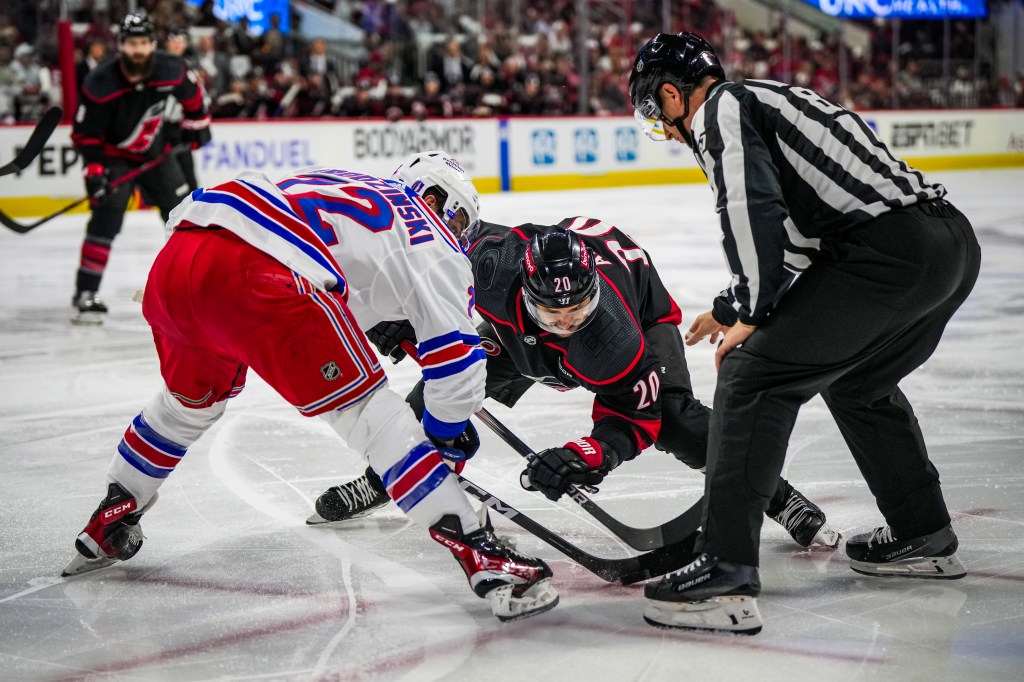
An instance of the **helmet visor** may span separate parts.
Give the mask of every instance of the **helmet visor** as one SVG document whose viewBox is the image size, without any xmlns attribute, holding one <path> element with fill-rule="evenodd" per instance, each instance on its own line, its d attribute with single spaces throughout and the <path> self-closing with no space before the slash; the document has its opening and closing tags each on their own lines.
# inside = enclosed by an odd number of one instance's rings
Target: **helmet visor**
<svg viewBox="0 0 1024 682">
<path fill-rule="evenodd" d="M 528 292 L 524 291 L 524 302 L 527 312 L 536 324 L 544 330 L 559 336 L 568 336 L 584 327 L 591 321 L 593 313 L 599 308 L 600 287 L 596 287 L 593 295 L 576 305 L 563 308 L 549 308 L 535 303 Z"/>
<path fill-rule="evenodd" d="M 649 118 L 645 116 L 638 109 L 634 111 L 634 117 L 641 129 L 647 137 L 655 141 L 667 141 L 668 137 L 665 132 L 664 126 L 661 120 L 656 118 Z"/>
</svg>

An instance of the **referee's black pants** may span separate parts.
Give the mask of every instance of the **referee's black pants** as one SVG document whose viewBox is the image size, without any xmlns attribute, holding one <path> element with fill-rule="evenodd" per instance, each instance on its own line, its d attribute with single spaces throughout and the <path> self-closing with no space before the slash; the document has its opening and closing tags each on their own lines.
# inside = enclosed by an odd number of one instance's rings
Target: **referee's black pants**
<svg viewBox="0 0 1024 682">
<path fill-rule="evenodd" d="M 886 520 L 897 538 L 910 538 L 938 530 L 950 523 L 935 467 L 931 464 L 915 413 L 897 384 L 932 355 L 950 318 L 968 296 L 978 276 L 981 251 L 969 221 L 947 202 L 941 200 L 889 212 L 847 233 L 839 242 L 826 248 L 783 297 L 771 317 L 744 344 L 727 355 L 721 364 L 711 418 L 705 500 L 703 550 L 722 559 L 757 566 L 762 516 L 777 485 L 799 407 L 820 392 L 832 414 Z"/>
</svg>

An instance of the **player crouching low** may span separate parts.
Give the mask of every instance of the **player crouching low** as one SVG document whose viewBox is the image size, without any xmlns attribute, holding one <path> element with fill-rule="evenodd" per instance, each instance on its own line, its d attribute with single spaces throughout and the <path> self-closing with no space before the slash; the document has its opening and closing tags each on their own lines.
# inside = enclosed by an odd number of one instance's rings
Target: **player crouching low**
<svg viewBox="0 0 1024 682">
<path fill-rule="evenodd" d="M 401 510 L 454 555 L 475 594 L 488 600 L 496 617 L 507 621 L 543 613 L 558 604 L 549 567 L 540 559 L 526 556 L 496 537 L 485 513 L 480 518 L 443 460 L 465 460 L 480 446 L 468 419 L 484 399 L 485 357 L 473 324 L 472 268 L 451 231 L 477 219 L 477 193 L 456 160 L 438 151 L 411 156 L 390 180 L 344 170 L 321 168 L 302 171 L 275 184 L 260 174 L 248 173 L 231 182 L 192 193 L 170 216 L 171 236 L 155 260 L 144 291 L 143 314 L 151 325 L 165 385 L 130 423 L 108 469 L 108 493 L 75 543 L 77 553 L 62 575 L 77 575 L 132 558 L 142 546 L 141 516 L 156 502 L 158 489 L 195 441 L 224 414 L 227 399 L 241 392 L 249 366 L 305 416 L 320 416 L 354 449 L 363 454 Z M 420 342 L 426 385 L 422 424 L 408 404 L 388 387 L 387 379 L 362 331 L 386 319 L 411 319 Z"/>
</svg>

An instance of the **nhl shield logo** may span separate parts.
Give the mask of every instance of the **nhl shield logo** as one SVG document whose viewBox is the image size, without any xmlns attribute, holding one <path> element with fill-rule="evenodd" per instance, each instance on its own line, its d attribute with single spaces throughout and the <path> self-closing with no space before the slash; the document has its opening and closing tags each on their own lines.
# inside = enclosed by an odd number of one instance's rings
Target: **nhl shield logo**
<svg viewBox="0 0 1024 682">
<path fill-rule="evenodd" d="M 337 379 L 341 376 L 341 371 L 336 362 L 332 360 L 324 365 L 320 369 L 321 373 L 327 381 L 332 381 Z"/>
</svg>

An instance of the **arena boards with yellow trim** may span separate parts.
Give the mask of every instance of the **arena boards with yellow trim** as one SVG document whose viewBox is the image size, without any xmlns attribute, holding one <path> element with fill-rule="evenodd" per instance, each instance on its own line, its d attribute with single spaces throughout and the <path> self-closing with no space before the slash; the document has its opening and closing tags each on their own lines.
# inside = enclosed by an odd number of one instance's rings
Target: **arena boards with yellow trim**
<svg viewBox="0 0 1024 682">
<path fill-rule="evenodd" d="M 276 179 L 306 166 L 321 165 L 349 168 L 387 178 L 409 153 L 442 148 L 457 158 L 483 194 L 504 191 L 544 191 L 707 182 L 689 149 L 679 143 L 650 141 L 643 136 L 631 117 L 519 117 L 515 118 L 408 121 L 307 121 L 215 122 L 213 142 L 195 153 L 198 178 L 206 187 L 230 180 L 245 170 L 256 170 Z M 861 115 L 898 157 L 924 172 L 1024 166 L 1024 110 L 961 110 L 957 111 L 867 112 Z M 0 210 L 16 219 L 46 215 L 62 208 L 83 195 L 81 163 L 70 141 L 70 127 L 60 125 L 36 161 L 22 173 L 0 182 Z M 0 161 L 16 154 L 31 130 L 24 126 L 0 126 Z M 71 212 L 84 214 L 88 209 L 85 203 Z M 140 205 L 136 196 L 131 207 Z"/>
</svg>

